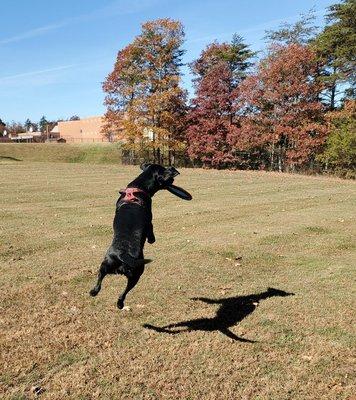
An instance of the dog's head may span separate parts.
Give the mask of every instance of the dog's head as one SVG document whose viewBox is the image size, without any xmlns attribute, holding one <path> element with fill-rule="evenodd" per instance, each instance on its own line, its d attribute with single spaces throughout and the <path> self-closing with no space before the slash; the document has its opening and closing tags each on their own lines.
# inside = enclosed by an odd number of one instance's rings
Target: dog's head
<svg viewBox="0 0 356 400">
<path fill-rule="evenodd" d="M 163 189 L 174 183 L 174 178 L 180 173 L 173 167 L 164 167 L 158 164 L 143 163 L 140 167 L 142 171 L 150 173 L 155 180 L 156 185 L 158 186 L 158 190 Z"/>
<path fill-rule="evenodd" d="M 165 189 L 169 191 L 179 197 L 188 200 L 192 198 L 190 194 L 183 189 L 173 185 L 174 179 L 179 173 L 177 169 L 173 167 L 164 167 L 158 164 L 143 163 L 140 167 L 143 172 L 149 176 L 156 191 Z"/>
</svg>

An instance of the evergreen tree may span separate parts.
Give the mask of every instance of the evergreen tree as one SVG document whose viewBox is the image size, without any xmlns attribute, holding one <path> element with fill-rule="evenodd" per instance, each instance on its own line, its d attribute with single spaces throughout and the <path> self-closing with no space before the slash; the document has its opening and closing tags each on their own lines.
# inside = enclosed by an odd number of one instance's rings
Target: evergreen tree
<svg viewBox="0 0 356 400">
<path fill-rule="evenodd" d="M 345 93 L 347 97 L 354 97 L 356 88 L 356 0 L 344 0 L 329 7 L 327 17 L 328 23 L 322 31 L 313 42 L 313 47 L 316 51 L 318 55 L 321 68 L 321 78 L 326 85 L 327 89 L 322 97 L 331 110 L 336 107 L 338 99 Z M 346 83 L 348 87 L 346 91 L 343 87 Z"/>
<path fill-rule="evenodd" d="M 32 121 L 31 123 L 30 119 L 28 119 L 25 121 L 25 125 L 26 131 L 29 131 L 32 126 Z"/>
<path fill-rule="evenodd" d="M 48 122 L 45 116 L 42 116 L 40 120 L 38 126 L 39 124 L 39 128 L 42 133 L 46 132 L 47 128 Z"/>
<path fill-rule="evenodd" d="M 198 84 L 210 71 L 214 67 L 223 63 L 226 64 L 231 73 L 231 84 L 233 89 L 246 77 L 248 69 L 252 66 L 251 60 L 255 55 L 257 53 L 252 52 L 241 36 L 235 34 L 231 42 L 229 43 L 219 43 L 215 42 L 207 46 L 205 50 L 203 50 L 199 58 L 190 65 L 191 70 L 195 77 L 195 83 Z"/>
</svg>

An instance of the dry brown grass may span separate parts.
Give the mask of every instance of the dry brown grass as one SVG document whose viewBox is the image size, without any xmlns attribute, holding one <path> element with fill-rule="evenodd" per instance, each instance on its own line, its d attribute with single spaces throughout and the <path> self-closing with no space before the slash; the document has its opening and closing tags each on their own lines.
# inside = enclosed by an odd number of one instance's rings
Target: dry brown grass
<svg viewBox="0 0 356 400">
<path fill-rule="evenodd" d="M 39 397 L 48 399 L 349 399 L 356 389 L 353 385 L 355 307 L 353 294 L 355 251 L 353 236 L 355 232 L 355 183 L 333 179 L 251 172 L 182 170 L 176 182 L 193 193 L 193 202 L 185 202 L 167 193 L 159 193 L 154 200 L 154 224 L 157 242 L 146 246 L 146 256 L 153 259 L 137 287 L 129 295 L 126 302 L 131 311 L 118 311 L 115 306 L 118 294 L 123 289 L 124 277 L 106 277 L 102 291 L 94 300 L 88 296 L 102 255 L 110 241 L 115 199 L 119 189 L 138 173 L 138 168 L 98 165 L 3 162 L 1 166 L 0 299 L 1 360 L 0 397 L 7 399 L 32 398 L 31 388 L 36 384 L 45 390 Z M 218 331 L 194 330 L 173 335 L 145 329 L 144 324 L 161 326 L 182 321 L 214 317 L 219 305 L 190 300 L 194 297 L 222 299 L 264 292 L 268 286 L 291 292 L 296 296 L 266 298 L 231 329 L 237 335 L 257 342 L 247 343 L 232 340 Z M 237 266 L 236 256 L 243 257 Z"/>
</svg>

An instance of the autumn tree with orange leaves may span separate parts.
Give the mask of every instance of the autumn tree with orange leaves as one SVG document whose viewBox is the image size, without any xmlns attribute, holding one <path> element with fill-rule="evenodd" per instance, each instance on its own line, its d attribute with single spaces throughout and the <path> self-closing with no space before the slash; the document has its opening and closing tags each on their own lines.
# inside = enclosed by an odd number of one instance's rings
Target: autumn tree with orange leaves
<svg viewBox="0 0 356 400">
<path fill-rule="evenodd" d="M 184 130 L 186 107 L 186 93 L 180 86 L 181 77 L 180 69 L 184 52 L 181 48 L 184 37 L 183 25 L 179 22 L 168 18 L 147 22 L 142 25 L 142 33 L 135 38 L 133 42 L 118 52 L 117 59 L 113 70 L 108 76 L 103 84 L 103 88 L 106 95 L 105 102 L 107 109 L 105 116 L 105 131 L 115 133 L 120 139 L 124 139 L 126 147 L 137 150 L 142 149 L 151 149 L 154 162 L 162 162 L 163 154 L 167 155 L 170 163 L 173 159 L 175 151 L 184 148 Z"/>
<path fill-rule="evenodd" d="M 315 54 L 309 47 L 299 44 L 291 44 L 283 46 L 274 46 L 267 57 L 260 62 L 255 73 L 250 76 L 241 84 L 238 103 L 244 110 L 244 118 L 242 118 L 240 147 L 246 149 L 266 149 L 268 156 L 265 166 L 278 171 L 293 170 L 301 167 L 312 168 L 316 154 L 320 153 L 326 140 L 327 130 L 324 119 L 324 108 L 318 98 L 322 88 L 315 78 L 317 67 Z"/>
</svg>

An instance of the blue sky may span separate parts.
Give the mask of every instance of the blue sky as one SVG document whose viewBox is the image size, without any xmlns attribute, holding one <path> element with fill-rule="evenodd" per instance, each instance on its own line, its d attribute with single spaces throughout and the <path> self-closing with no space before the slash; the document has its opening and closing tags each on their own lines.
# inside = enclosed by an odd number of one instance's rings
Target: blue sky
<svg viewBox="0 0 356 400">
<path fill-rule="evenodd" d="M 196 58 L 206 45 L 215 39 L 219 41 L 230 40 L 234 32 L 241 34 L 253 50 L 261 50 L 264 46 L 263 38 L 265 30 L 277 27 L 282 21 L 293 22 L 303 13 L 314 7 L 317 13 L 318 24 L 323 24 L 324 9 L 337 1 L 333 0 L 176 0 L 64 0 L 57 1 L 38 0 L 0 0 L 0 13 L 1 17 L 0 34 L 0 117 L 6 121 L 16 120 L 23 121 L 27 118 L 37 122 L 43 114 L 49 119 L 67 118 L 75 114 L 82 117 L 104 113 L 101 83 L 112 69 L 118 50 L 130 42 L 140 31 L 141 23 L 148 20 L 165 17 L 169 17 L 181 20 L 185 27 L 186 41 L 183 47 L 187 50 L 184 61 L 188 62 Z M 190 75 L 185 67 L 184 72 L 183 85 L 190 90 Z"/>
</svg>

